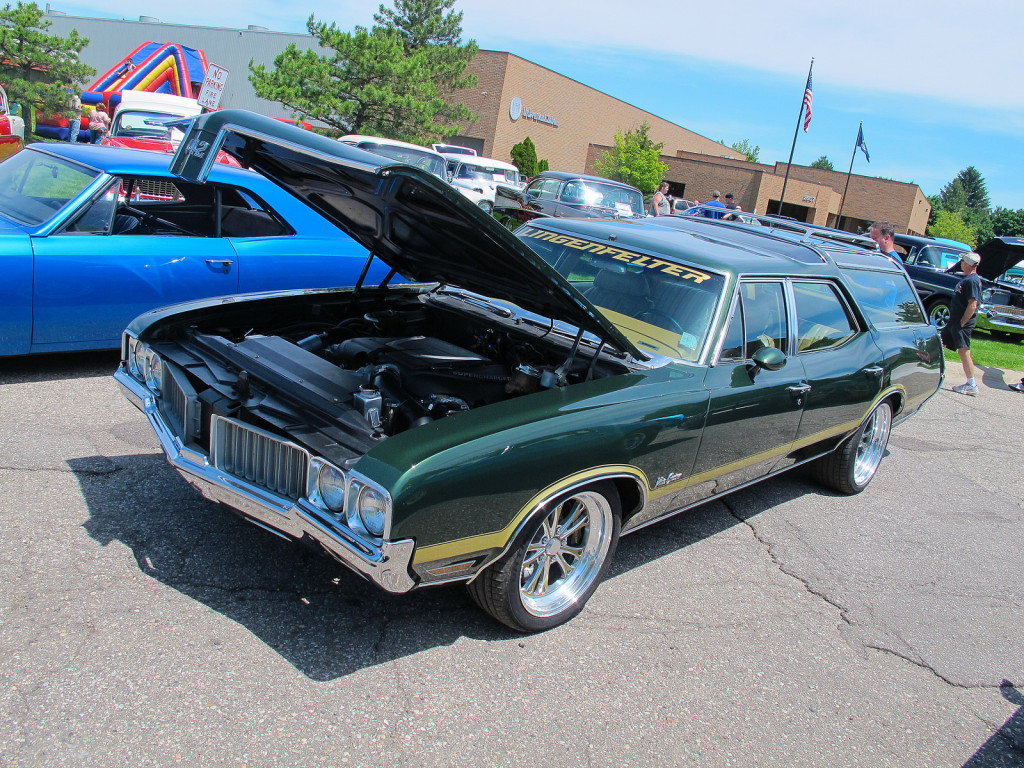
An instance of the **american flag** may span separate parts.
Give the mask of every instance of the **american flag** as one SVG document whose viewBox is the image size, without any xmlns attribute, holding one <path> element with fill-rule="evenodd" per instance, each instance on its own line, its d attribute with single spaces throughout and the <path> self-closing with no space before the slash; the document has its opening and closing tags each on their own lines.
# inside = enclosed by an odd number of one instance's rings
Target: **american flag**
<svg viewBox="0 0 1024 768">
<path fill-rule="evenodd" d="M 813 62 L 809 71 L 803 98 L 803 105 L 806 111 L 803 126 L 804 131 L 807 132 L 812 118 L 812 106 L 813 102 L 812 83 L 812 77 Z"/>
</svg>

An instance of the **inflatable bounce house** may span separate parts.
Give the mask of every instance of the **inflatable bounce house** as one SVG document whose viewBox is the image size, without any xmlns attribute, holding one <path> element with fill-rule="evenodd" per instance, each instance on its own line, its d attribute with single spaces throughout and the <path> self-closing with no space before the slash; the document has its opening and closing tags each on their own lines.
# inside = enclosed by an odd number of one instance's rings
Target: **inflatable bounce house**
<svg viewBox="0 0 1024 768">
<path fill-rule="evenodd" d="M 189 98 L 198 98 L 208 64 L 204 52 L 174 43 L 147 42 L 140 45 L 81 93 L 83 105 L 93 106 L 103 103 L 108 114 L 112 115 L 121 100 L 121 92 L 130 90 L 169 94 Z M 43 137 L 62 140 L 68 140 L 69 120 L 64 116 L 37 117 L 35 133 Z M 88 119 L 83 117 L 78 141 L 89 141 Z"/>
</svg>

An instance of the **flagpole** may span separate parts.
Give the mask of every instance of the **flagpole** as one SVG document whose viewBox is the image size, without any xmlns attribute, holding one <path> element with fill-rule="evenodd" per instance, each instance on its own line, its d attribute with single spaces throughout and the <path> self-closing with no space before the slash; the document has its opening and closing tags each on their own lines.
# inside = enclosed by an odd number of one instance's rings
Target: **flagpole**
<svg viewBox="0 0 1024 768">
<path fill-rule="evenodd" d="M 852 154 L 845 187 L 837 219 L 836 226 L 837 229 L 842 229 L 841 225 L 842 221 L 842 213 L 846 198 L 852 172 L 852 167 L 856 156 L 856 152 L 859 147 L 860 140 L 862 135 L 862 120 L 859 126 L 858 133 L 854 148 Z"/>
<path fill-rule="evenodd" d="M 796 142 L 805 105 L 805 101 L 806 85 L 805 90 L 801 94 L 801 105 L 795 130 L 785 176 L 784 183 L 778 207 L 777 214 L 781 216 L 784 198 L 788 182 Z M 814 61 L 812 56 L 808 74 L 808 80 L 810 79 Z"/>
</svg>

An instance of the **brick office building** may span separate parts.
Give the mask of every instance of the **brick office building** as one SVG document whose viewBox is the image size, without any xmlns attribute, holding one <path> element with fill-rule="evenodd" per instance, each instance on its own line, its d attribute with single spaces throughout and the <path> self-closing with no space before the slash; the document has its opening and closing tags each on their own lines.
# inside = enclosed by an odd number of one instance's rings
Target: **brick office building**
<svg viewBox="0 0 1024 768">
<path fill-rule="evenodd" d="M 661 159 L 669 167 L 665 177 L 670 181 L 672 193 L 682 197 L 707 201 L 713 191 L 732 192 L 744 211 L 776 214 L 784 183 L 786 194 L 782 214 L 807 223 L 841 228 L 850 232 L 865 231 L 872 221 L 887 220 L 899 231 L 914 234 L 924 234 L 931 211 L 931 205 L 919 187 L 914 184 L 851 174 L 848 189 L 846 173 L 793 165 L 786 183 L 786 163 L 761 164 L 723 158 L 716 158 L 685 152 L 679 152 L 674 156 L 663 155 Z M 610 147 L 592 144 L 588 149 L 586 169 L 593 173 L 597 159 Z"/>
<path fill-rule="evenodd" d="M 612 145 L 615 132 L 636 128 L 646 121 L 653 141 L 664 143 L 665 153 L 687 152 L 695 155 L 743 159 L 741 153 L 565 76 L 509 53 L 481 50 L 466 71 L 479 79 L 474 88 L 457 91 L 453 99 L 465 103 L 480 119 L 466 126 L 453 142 L 476 149 L 481 155 L 507 160 L 512 147 L 529 136 L 536 146 L 538 158 L 548 160 L 550 169 L 581 173 L 586 165 L 590 144 Z"/>
<path fill-rule="evenodd" d="M 508 160 L 512 146 L 529 136 L 536 146 L 539 159 L 547 159 L 552 170 L 596 173 L 596 162 L 613 142 L 614 133 L 649 123 L 651 139 L 664 144 L 662 160 L 670 167 L 666 175 L 673 195 L 706 201 L 714 190 L 733 192 L 744 210 L 775 214 L 785 181 L 786 163 L 767 165 L 746 162 L 743 154 L 581 83 L 509 53 L 481 50 L 466 70 L 478 78 L 477 86 L 454 94 L 481 118 L 465 127 L 452 141 L 474 149 L 482 155 Z M 788 182 L 782 214 L 810 223 L 836 227 L 841 210 L 841 228 L 856 232 L 876 220 L 890 220 L 899 231 L 923 234 L 932 208 L 917 185 L 853 175 L 843 203 L 847 174 L 793 165 Z"/>
</svg>

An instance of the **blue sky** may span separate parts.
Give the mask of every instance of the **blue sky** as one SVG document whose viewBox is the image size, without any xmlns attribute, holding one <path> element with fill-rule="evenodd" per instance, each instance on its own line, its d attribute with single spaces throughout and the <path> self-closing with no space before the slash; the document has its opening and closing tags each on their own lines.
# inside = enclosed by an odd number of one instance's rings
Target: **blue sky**
<svg viewBox="0 0 1024 768">
<path fill-rule="evenodd" d="M 457 0 L 455 8 L 463 12 L 463 37 L 475 39 L 481 48 L 509 51 L 713 139 L 731 143 L 746 138 L 759 147 L 762 163 L 787 160 L 808 67 L 814 56 L 814 114 L 809 133 L 800 132 L 793 161 L 805 165 L 826 154 L 838 171 L 848 169 L 859 122 L 863 121 L 871 163 L 858 152 L 853 172 L 917 183 L 927 195 L 934 194 L 963 168 L 973 164 L 984 176 L 993 205 L 1024 209 L 1024 187 L 1019 170 L 1024 131 L 1024 91 L 1019 78 L 1024 69 L 1024 4 L 1017 0 L 989 0 L 983 7 L 940 0 L 861 0 L 856 4 L 811 0 L 787 0 L 772 7 L 753 2 L 628 4 L 618 0 L 517 0 L 514 4 L 481 0 Z M 370 24 L 379 2 L 339 0 L 327 5 L 301 7 L 270 0 L 223 0 L 214 6 L 204 0 L 182 0 L 158 9 L 143 10 L 131 0 L 66 3 L 50 0 L 51 6 L 70 15 L 136 19 L 141 12 L 171 23 L 232 27 L 256 24 L 275 31 L 304 32 L 309 13 L 345 28 Z"/>
</svg>

